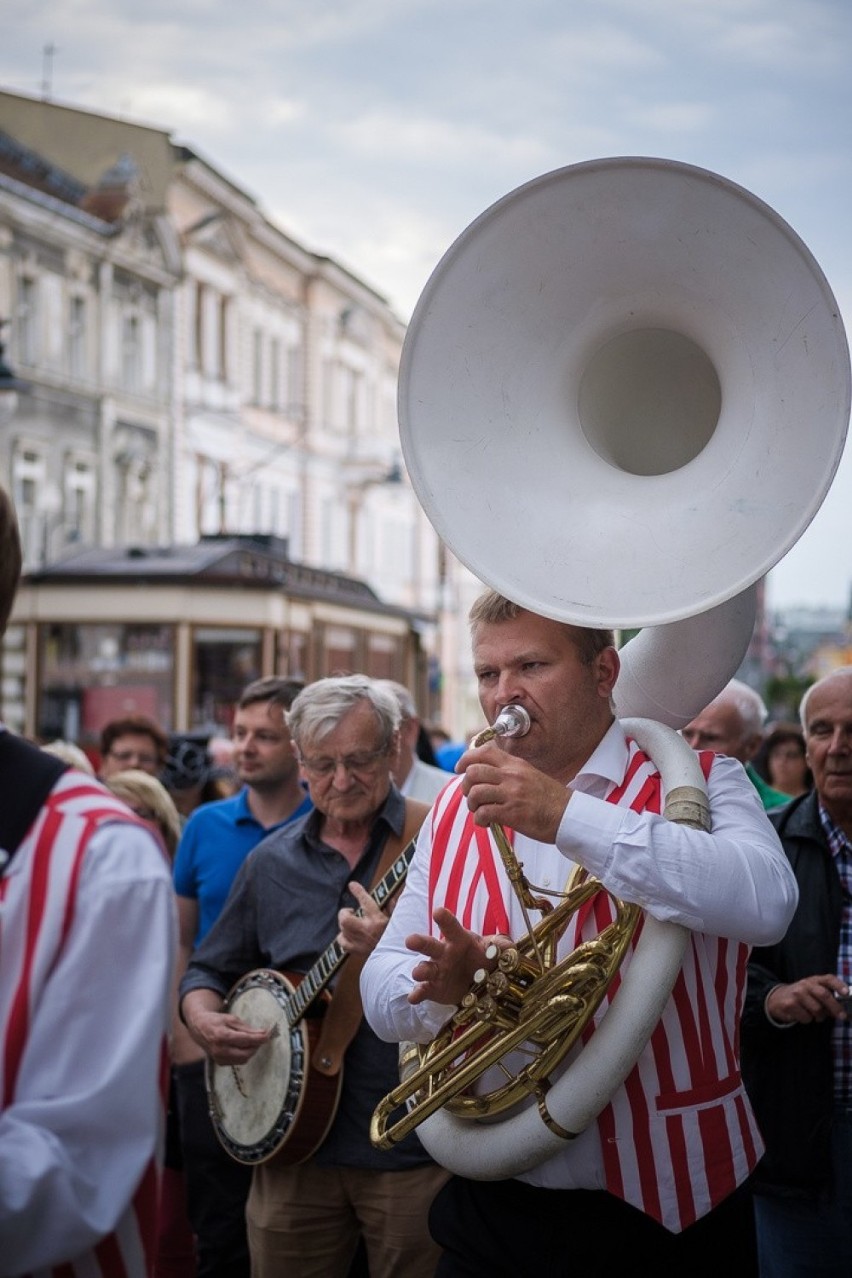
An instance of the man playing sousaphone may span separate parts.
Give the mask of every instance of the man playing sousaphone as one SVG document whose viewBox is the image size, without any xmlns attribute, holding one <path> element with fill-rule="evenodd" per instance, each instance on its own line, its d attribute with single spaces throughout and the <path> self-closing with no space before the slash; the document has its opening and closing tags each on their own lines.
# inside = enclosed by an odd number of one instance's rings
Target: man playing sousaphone
<svg viewBox="0 0 852 1278">
<path fill-rule="evenodd" d="M 454 1176 L 440 1193 L 431 1212 L 431 1232 L 444 1251 L 437 1273 L 448 1276 L 536 1274 L 715 1275 L 720 1263 L 742 1263 L 749 1244 L 750 1204 L 737 1189 L 745 1183 L 761 1152 L 761 1142 L 738 1071 L 738 1026 L 749 948 L 781 938 L 795 910 L 797 890 L 779 843 L 740 764 L 722 756 L 700 755 L 713 820 L 711 833 L 662 818 L 660 772 L 612 716 L 611 697 L 620 667 L 610 632 L 583 629 L 534 615 L 489 590 L 471 609 L 474 664 L 482 708 L 490 724 L 507 705 L 519 705 L 531 719 L 527 735 L 500 739 L 467 751 L 457 766 L 461 776 L 441 794 L 422 830 L 403 894 L 361 977 L 365 1014 L 380 1038 L 428 1044 L 456 1011 L 478 972 L 496 965 L 487 937 L 521 938 L 528 926 L 487 828 L 498 823 L 508 830 L 526 879 L 537 891 L 560 892 L 574 864 L 585 867 L 615 898 L 638 904 L 649 915 L 690 929 L 682 965 L 660 1020 L 635 1064 L 595 1121 L 534 1169 L 509 1179 L 483 1181 Z M 601 892 L 574 915 L 558 945 L 566 953 L 611 921 L 612 898 Z M 636 946 L 631 942 L 621 970 L 627 972 Z"/>
<path fill-rule="evenodd" d="M 337 968 L 325 962 L 338 934 L 340 909 L 362 904 L 373 924 L 382 915 L 365 890 L 394 873 L 427 808 L 403 799 L 389 777 L 398 745 L 399 708 L 395 697 L 366 677 L 353 675 L 318 680 L 299 692 L 286 719 L 316 810 L 265 838 L 242 864 L 221 915 L 195 951 L 181 985 L 181 1012 L 191 1033 L 216 1065 L 226 1084 L 237 1081 L 237 1105 L 253 1103 L 263 1061 L 287 1036 L 286 1024 L 247 1023 L 226 1004 L 228 993 L 257 968 L 303 976 L 305 985 Z M 378 1041 L 362 1018 L 356 976 L 349 990 L 346 979 L 356 966 L 351 960 L 340 969 L 300 1097 L 284 1096 L 281 1115 L 316 1136 L 293 1157 L 287 1142 L 258 1154 L 246 1211 L 252 1271 L 255 1278 L 346 1278 L 360 1235 L 364 1239 L 372 1278 L 431 1278 L 437 1255 L 426 1228 L 427 1207 L 445 1177 L 413 1136 L 389 1154 L 372 1149 L 368 1133 L 371 1110 L 396 1079 L 396 1051 Z M 340 1057 L 344 1064 L 339 1105 L 317 1114 L 315 1102 L 329 1093 L 324 1080 L 338 1078 Z M 290 1058 L 291 1082 L 301 1074 L 299 1049 Z"/>
</svg>

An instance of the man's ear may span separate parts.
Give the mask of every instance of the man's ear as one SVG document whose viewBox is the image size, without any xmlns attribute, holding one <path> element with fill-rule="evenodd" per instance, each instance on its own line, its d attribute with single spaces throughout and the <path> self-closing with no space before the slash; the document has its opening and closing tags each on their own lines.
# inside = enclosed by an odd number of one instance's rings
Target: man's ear
<svg viewBox="0 0 852 1278">
<path fill-rule="evenodd" d="M 760 748 L 763 738 L 761 733 L 754 733 L 743 737 L 742 752 L 744 761 L 747 762 L 754 758 Z"/>
<path fill-rule="evenodd" d="M 608 701 L 612 696 L 613 690 L 620 671 L 620 660 L 617 650 L 612 646 L 608 646 L 595 656 L 595 663 L 599 695 Z"/>
</svg>

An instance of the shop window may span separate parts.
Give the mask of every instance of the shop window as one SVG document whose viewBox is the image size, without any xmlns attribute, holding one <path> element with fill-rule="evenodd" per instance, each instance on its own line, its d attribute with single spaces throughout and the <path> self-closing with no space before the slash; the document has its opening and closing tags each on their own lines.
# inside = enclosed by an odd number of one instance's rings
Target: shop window
<svg viewBox="0 0 852 1278">
<path fill-rule="evenodd" d="M 39 692 L 35 730 L 41 739 L 64 738 L 90 748 L 96 745 L 103 725 L 120 716 L 140 714 L 153 718 L 166 732 L 172 729 L 174 627 L 167 625 L 54 623 L 39 627 Z"/>
<path fill-rule="evenodd" d="M 319 677 L 343 674 L 360 673 L 357 652 L 356 631 L 350 627 L 328 625 L 324 629 L 321 636 L 321 650 L 319 656 Z"/>
<path fill-rule="evenodd" d="M 277 672 L 282 676 L 300 679 L 308 681 L 308 634 L 295 630 L 285 630 L 279 633 L 278 642 L 278 655 Z"/>
<path fill-rule="evenodd" d="M 193 634 L 192 686 L 190 710 L 190 727 L 194 730 L 206 731 L 212 734 L 218 730 L 230 730 L 235 705 L 245 686 L 262 675 L 262 631 L 252 628 L 205 627 L 196 629 Z"/>
<path fill-rule="evenodd" d="M 404 658 L 401 640 L 395 636 L 372 633 L 368 636 L 366 673 L 372 678 L 391 679 L 403 683 Z"/>
</svg>

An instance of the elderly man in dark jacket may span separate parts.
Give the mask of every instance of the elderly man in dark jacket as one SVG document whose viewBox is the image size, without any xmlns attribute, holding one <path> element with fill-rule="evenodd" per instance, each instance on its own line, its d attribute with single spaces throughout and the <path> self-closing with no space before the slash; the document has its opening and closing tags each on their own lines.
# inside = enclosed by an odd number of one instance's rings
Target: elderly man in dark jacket
<svg viewBox="0 0 852 1278">
<path fill-rule="evenodd" d="M 852 1272 L 852 1022 L 846 1010 L 852 976 L 852 667 L 834 672 L 813 686 L 802 702 L 802 721 L 816 789 L 771 814 L 798 881 L 801 901 L 785 938 L 777 945 L 752 951 L 742 1032 L 742 1059 L 745 1082 L 768 1148 L 755 1177 L 755 1198 L 761 1278 L 786 1278 L 815 1275 L 847 1278 Z"/>
</svg>

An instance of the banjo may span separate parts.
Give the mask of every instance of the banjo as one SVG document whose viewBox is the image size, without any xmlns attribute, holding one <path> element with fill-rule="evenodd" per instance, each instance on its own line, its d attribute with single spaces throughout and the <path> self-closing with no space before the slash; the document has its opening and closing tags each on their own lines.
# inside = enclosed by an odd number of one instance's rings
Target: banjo
<svg viewBox="0 0 852 1278">
<path fill-rule="evenodd" d="M 335 939 L 305 975 L 258 968 L 246 974 L 228 991 L 223 1008 L 255 1028 L 270 1028 L 273 1034 L 244 1065 L 220 1065 L 206 1058 L 206 1083 L 210 1116 L 219 1141 L 235 1160 L 252 1166 L 275 1157 L 285 1164 L 295 1164 L 310 1158 L 325 1138 L 336 1114 L 342 1085 L 342 1068 L 334 1075 L 323 1074 L 311 1066 L 311 1055 L 316 1046 L 331 997 L 326 987 L 347 957 Z M 380 907 L 386 906 L 402 885 L 417 842 L 413 838 L 369 894 Z"/>
</svg>

